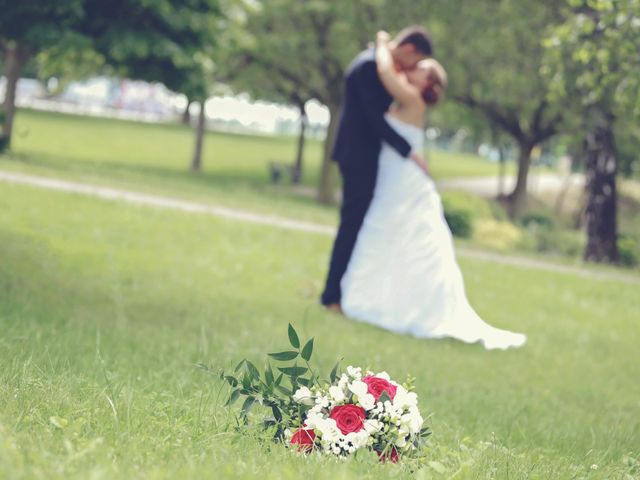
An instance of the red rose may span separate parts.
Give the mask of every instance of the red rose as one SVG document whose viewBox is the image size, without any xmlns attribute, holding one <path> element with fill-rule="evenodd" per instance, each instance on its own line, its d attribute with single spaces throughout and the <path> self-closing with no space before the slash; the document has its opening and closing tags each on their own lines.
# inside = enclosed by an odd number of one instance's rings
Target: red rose
<svg viewBox="0 0 640 480">
<path fill-rule="evenodd" d="M 332 409 L 329 417 L 335 421 L 340 431 L 345 435 L 352 432 L 358 432 L 364 428 L 365 410 L 361 407 L 351 404 L 346 404 L 348 405 L 337 406 Z"/>
<path fill-rule="evenodd" d="M 316 436 L 313 430 L 309 429 L 299 428 L 294 434 L 291 439 L 291 445 L 298 445 L 298 451 L 303 452 L 307 452 L 311 451 L 314 447 L 314 441 Z"/>
<path fill-rule="evenodd" d="M 384 463 L 385 462 L 390 460 L 393 463 L 398 463 L 399 458 L 398 455 L 397 449 L 394 447 L 389 448 L 391 449 L 386 449 L 386 451 L 380 451 L 376 450 L 377 455 L 378 454 L 380 461 Z"/>
<path fill-rule="evenodd" d="M 375 401 L 377 402 L 381 394 L 385 391 L 392 401 L 396 395 L 397 387 L 388 381 L 383 378 L 372 376 L 367 376 L 361 380 L 368 385 L 368 393 L 374 396 Z"/>
</svg>

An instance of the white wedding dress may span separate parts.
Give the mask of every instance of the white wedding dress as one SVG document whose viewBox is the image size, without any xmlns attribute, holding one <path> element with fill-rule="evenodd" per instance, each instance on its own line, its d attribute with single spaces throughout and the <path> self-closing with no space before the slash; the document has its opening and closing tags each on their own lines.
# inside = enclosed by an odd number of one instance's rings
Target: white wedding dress
<svg viewBox="0 0 640 480">
<path fill-rule="evenodd" d="M 388 330 L 424 338 L 453 338 L 469 343 L 481 342 L 486 349 L 503 349 L 523 346 L 527 336 L 493 327 L 482 320 L 468 302 L 461 273 L 456 261 L 451 233 L 444 217 L 441 200 L 434 183 L 414 162 L 403 158 L 387 144 L 383 144 L 379 160 L 379 168 L 374 196 L 358 236 L 350 262 L 341 283 L 342 295 L 342 309 L 348 317 L 375 325 Z M 423 133 L 421 129 L 387 115 L 387 121 L 418 151 L 422 151 Z"/>
</svg>

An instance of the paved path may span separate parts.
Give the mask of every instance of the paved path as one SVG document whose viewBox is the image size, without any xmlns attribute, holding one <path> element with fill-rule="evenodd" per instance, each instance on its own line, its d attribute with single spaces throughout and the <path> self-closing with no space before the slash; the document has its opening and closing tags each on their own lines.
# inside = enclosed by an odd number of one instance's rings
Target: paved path
<svg viewBox="0 0 640 480">
<path fill-rule="evenodd" d="M 482 176 L 480 177 L 460 177 L 437 180 L 436 185 L 440 191 L 464 191 L 487 198 L 496 198 L 501 191 L 498 176 Z M 580 174 L 563 175 L 550 173 L 531 173 L 528 178 L 527 187 L 529 193 L 548 193 L 555 194 L 568 187 L 584 187 L 584 176 Z M 316 191 L 313 187 L 306 185 L 299 185 L 294 187 L 295 192 L 308 197 L 316 197 Z M 508 194 L 513 190 L 516 180 L 514 176 L 505 176 L 502 193 Z M 342 192 L 337 192 L 336 196 L 340 198 Z"/>
<path fill-rule="evenodd" d="M 147 194 L 121 189 L 55 179 L 0 170 L 0 182 L 25 185 L 40 188 L 84 195 L 115 201 L 120 201 L 134 204 L 195 213 L 200 213 L 227 219 L 291 230 L 331 236 L 335 234 L 334 227 L 275 216 L 265 215 L 247 211 L 211 205 L 151 194 Z M 640 276 L 604 271 L 600 272 L 594 270 L 542 261 L 530 258 L 493 253 L 464 248 L 457 248 L 457 252 L 460 256 L 498 263 L 569 274 L 592 279 L 613 280 L 629 283 L 640 283 Z"/>
<path fill-rule="evenodd" d="M 500 191 L 498 177 L 458 178 L 444 179 L 436 182 L 438 187 L 441 191 L 452 190 L 461 190 L 470 192 L 485 197 L 496 197 Z M 530 174 L 527 184 L 528 191 L 532 193 L 553 192 L 558 192 L 569 185 L 574 186 L 584 186 L 584 176 L 580 174 L 573 174 L 569 177 L 548 173 L 546 174 Z M 508 193 L 512 191 L 515 185 L 515 177 L 507 176 L 504 180 L 503 192 Z"/>
</svg>

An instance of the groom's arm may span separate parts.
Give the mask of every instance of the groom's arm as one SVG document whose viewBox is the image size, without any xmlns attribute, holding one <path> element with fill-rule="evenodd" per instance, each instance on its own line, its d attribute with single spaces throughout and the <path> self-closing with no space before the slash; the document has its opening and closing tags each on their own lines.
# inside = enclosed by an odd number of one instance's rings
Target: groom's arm
<svg viewBox="0 0 640 480">
<path fill-rule="evenodd" d="M 386 142 L 390 145 L 403 157 L 409 157 L 411 150 L 411 145 L 388 124 L 384 117 L 383 107 L 380 106 L 381 96 L 380 88 L 383 88 L 379 79 L 375 62 L 366 62 L 353 72 L 354 91 L 358 98 L 362 108 L 369 123 L 377 133 L 378 137 Z"/>
</svg>

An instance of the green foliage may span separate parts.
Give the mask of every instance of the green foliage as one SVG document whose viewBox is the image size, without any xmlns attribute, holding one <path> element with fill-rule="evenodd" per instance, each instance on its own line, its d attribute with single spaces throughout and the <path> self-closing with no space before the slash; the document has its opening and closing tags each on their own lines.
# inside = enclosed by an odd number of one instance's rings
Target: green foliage
<svg viewBox="0 0 640 480">
<path fill-rule="evenodd" d="M 451 191 L 443 193 L 442 198 L 445 218 L 453 235 L 463 238 L 469 238 L 473 235 L 474 227 L 474 223 L 480 219 L 493 218 L 492 208 L 489 202 L 474 195 L 462 192 Z"/>
<path fill-rule="evenodd" d="M 640 42 L 640 5 L 637 1 L 619 0 L 596 1 L 590 0 L 569 0 L 563 5 L 564 23 L 552 29 L 544 43 L 547 50 L 545 70 L 552 86 L 551 99 L 568 98 L 573 100 L 574 108 L 596 110 L 607 113 L 613 112 L 619 117 L 638 117 L 640 113 L 640 84 L 637 73 L 640 68 L 640 53 L 636 47 Z M 587 115 L 578 115 L 576 122 L 583 125 L 594 121 Z"/>
<path fill-rule="evenodd" d="M 535 226 L 533 227 L 552 228 L 554 225 L 554 219 L 550 215 L 540 212 L 530 212 L 520 217 L 520 222 L 524 227 Z"/>
<path fill-rule="evenodd" d="M 277 370 L 282 373 L 276 378 L 270 363 L 267 363 L 262 373 L 247 359 L 243 359 L 235 368 L 235 374 L 220 372 L 219 378 L 228 383 L 232 390 L 225 404 L 227 406 L 233 405 L 242 395 L 245 399 L 240 412 L 241 419 L 244 423 L 248 422 L 248 414 L 253 405 L 257 403 L 268 410 L 272 415 L 263 421 L 265 427 L 275 429 L 274 438 L 280 441 L 284 439 L 285 429 L 292 425 L 300 424 L 305 412 L 310 408 L 293 400 L 292 395 L 301 385 L 308 387 L 319 383 L 318 375 L 314 373 L 309 364 L 313 349 L 313 338 L 309 339 L 301 351 L 299 337 L 294 327 L 289 323 L 288 328 L 288 339 L 295 351 L 286 351 L 267 354 L 273 359 L 280 362 L 293 362 L 288 365 L 284 364 L 277 366 Z M 307 366 L 299 366 L 297 360 L 298 356 L 302 358 Z M 289 387 L 283 386 L 283 378 L 287 379 Z"/>
<path fill-rule="evenodd" d="M 618 241 L 618 247 L 620 258 L 620 263 L 625 266 L 634 267 L 640 265 L 640 243 L 637 238 L 631 235 L 621 235 Z"/>
<path fill-rule="evenodd" d="M 445 203 L 444 214 L 445 218 L 453 235 L 463 238 L 470 238 L 473 232 L 472 215 L 470 210 L 448 207 Z"/>
<path fill-rule="evenodd" d="M 31 0 L 27 2 L 19 2 L 5 1 L 0 4 L 0 47 L 5 47 L 8 42 L 15 42 L 34 53 L 62 41 L 68 41 L 78 36 L 76 28 L 84 17 L 84 0 L 58 0 L 54 2 L 47 0 Z"/>
</svg>

